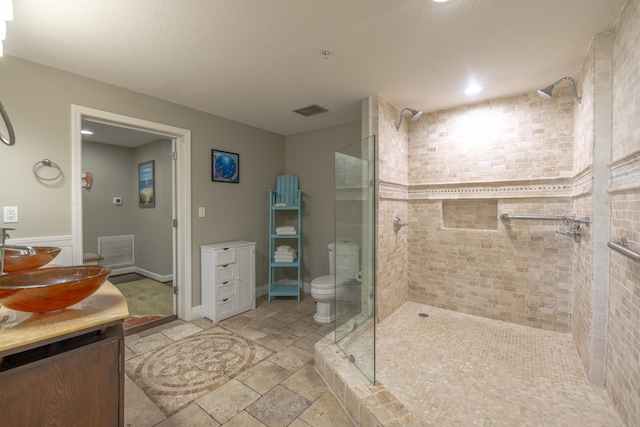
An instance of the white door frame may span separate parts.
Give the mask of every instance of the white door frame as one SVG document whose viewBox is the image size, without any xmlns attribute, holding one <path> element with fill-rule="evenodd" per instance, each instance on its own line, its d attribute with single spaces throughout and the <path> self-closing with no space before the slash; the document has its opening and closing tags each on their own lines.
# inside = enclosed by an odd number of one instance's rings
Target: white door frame
<svg viewBox="0 0 640 427">
<path fill-rule="evenodd" d="M 174 231 L 176 238 L 176 264 L 174 270 L 174 279 L 177 285 L 178 296 L 177 313 L 178 318 L 185 320 L 192 320 L 192 311 L 191 302 L 192 296 L 191 205 L 191 178 L 189 164 L 191 157 L 191 131 L 167 125 L 72 104 L 71 125 L 71 148 L 72 160 L 71 171 L 72 227 L 73 263 L 79 265 L 83 263 L 83 245 L 82 192 L 82 136 L 80 132 L 83 119 L 88 119 L 127 128 L 158 134 L 175 140 L 175 150 L 177 157 L 174 163 L 176 170 L 175 176 L 177 180 L 174 190 L 174 218 L 177 222 L 177 226 Z"/>
</svg>

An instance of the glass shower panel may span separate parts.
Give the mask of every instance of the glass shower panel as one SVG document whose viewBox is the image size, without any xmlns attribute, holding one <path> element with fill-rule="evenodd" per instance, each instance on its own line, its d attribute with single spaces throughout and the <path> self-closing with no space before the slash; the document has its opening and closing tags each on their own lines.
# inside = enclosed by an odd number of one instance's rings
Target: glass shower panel
<svg viewBox="0 0 640 427">
<path fill-rule="evenodd" d="M 375 383 L 375 299 L 376 295 L 375 262 L 375 135 L 364 140 L 341 149 L 335 153 L 335 235 L 336 311 L 336 343 L 345 354 L 371 381 Z"/>
</svg>

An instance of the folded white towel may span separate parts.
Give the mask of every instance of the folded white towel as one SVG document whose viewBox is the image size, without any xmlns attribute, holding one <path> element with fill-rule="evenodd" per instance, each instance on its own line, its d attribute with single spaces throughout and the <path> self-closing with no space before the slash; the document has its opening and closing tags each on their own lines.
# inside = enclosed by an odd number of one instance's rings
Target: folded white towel
<svg viewBox="0 0 640 427">
<path fill-rule="evenodd" d="M 292 254 L 276 254 L 275 253 L 274 258 L 278 258 L 282 259 L 286 258 L 290 259 L 294 259 L 296 257 Z"/>
<path fill-rule="evenodd" d="M 279 236 L 293 236 L 297 234 L 295 231 L 283 231 L 281 232 L 277 232 L 275 233 Z"/>
<path fill-rule="evenodd" d="M 284 234 L 288 235 L 292 234 L 296 234 L 296 228 L 292 226 L 278 226 L 280 227 L 276 227 L 275 232 L 276 230 L 276 234 Z"/>
<path fill-rule="evenodd" d="M 292 256 L 276 256 L 278 255 L 274 256 L 274 262 L 294 262 L 294 257 Z"/>
<path fill-rule="evenodd" d="M 281 202 L 282 203 L 277 203 L 273 205 L 276 207 L 284 207 L 289 206 L 285 203 Z"/>
</svg>

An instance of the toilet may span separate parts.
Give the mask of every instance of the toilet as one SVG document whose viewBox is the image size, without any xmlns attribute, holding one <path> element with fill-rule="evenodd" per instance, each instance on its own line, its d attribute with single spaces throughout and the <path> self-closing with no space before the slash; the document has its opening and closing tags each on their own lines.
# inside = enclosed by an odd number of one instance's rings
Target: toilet
<svg viewBox="0 0 640 427">
<path fill-rule="evenodd" d="M 329 258 L 329 270 L 330 274 L 318 277 L 312 280 L 311 285 L 311 295 L 316 303 L 316 312 L 314 315 L 314 320 L 319 323 L 332 323 L 335 319 L 335 309 L 332 310 L 332 304 L 335 304 L 336 297 L 340 298 L 347 292 L 347 286 L 338 286 L 338 295 L 336 295 L 336 256 L 340 257 L 339 263 L 341 270 L 339 277 L 357 279 L 359 270 L 359 248 L 355 243 L 347 242 L 339 242 L 337 252 L 335 243 L 328 244 Z"/>
</svg>

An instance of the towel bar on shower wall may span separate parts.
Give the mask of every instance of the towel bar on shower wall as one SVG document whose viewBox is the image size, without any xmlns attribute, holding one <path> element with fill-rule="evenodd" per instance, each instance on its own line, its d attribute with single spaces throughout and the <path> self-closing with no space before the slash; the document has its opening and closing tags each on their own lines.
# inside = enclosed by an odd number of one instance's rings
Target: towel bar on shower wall
<svg viewBox="0 0 640 427">
<path fill-rule="evenodd" d="M 557 215 L 553 216 L 537 215 L 512 215 L 508 213 L 504 213 L 500 215 L 500 219 L 504 221 L 507 220 L 540 220 L 559 221 L 563 221 L 566 223 L 579 223 L 590 224 L 590 220 L 589 216 L 583 217 L 578 217 L 574 214 Z"/>
<path fill-rule="evenodd" d="M 624 255 L 637 262 L 640 262 L 640 253 L 634 251 L 628 248 L 628 244 L 627 239 L 624 237 L 618 242 L 611 241 L 606 245 L 610 248 Z"/>
</svg>

